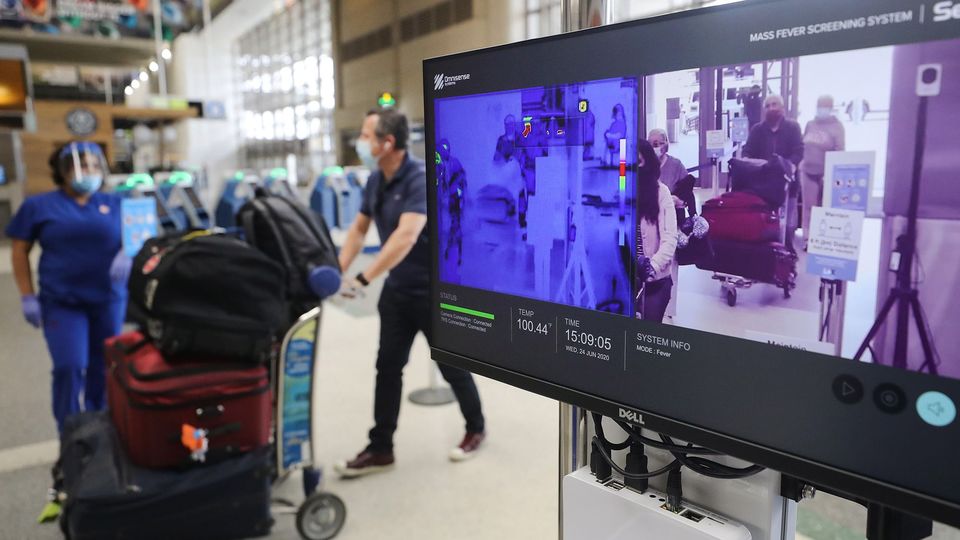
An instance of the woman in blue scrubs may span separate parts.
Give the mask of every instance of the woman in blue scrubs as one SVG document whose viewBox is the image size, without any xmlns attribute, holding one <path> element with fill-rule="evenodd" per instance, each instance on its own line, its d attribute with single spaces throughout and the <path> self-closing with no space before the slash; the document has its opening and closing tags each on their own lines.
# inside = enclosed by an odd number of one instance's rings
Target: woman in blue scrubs
<svg viewBox="0 0 960 540">
<path fill-rule="evenodd" d="M 121 205 L 119 196 L 99 192 L 108 169 L 103 152 L 97 144 L 90 142 L 72 142 L 59 149 L 49 158 L 57 190 L 27 198 L 6 229 L 6 234 L 13 239 L 12 259 L 14 274 L 21 296 L 23 315 L 29 324 L 42 329 L 53 361 L 52 405 L 59 432 L 67 417 L 82 410 L 99 410 L 105 407 L 104 340 L 120 332 L 126 308 L 126 283 L 132 261 L 121 250 Z M 28 253 L 36 242 L 42 249 L 38 270 L 39 294 L 35 293 Z"/>
</svg>

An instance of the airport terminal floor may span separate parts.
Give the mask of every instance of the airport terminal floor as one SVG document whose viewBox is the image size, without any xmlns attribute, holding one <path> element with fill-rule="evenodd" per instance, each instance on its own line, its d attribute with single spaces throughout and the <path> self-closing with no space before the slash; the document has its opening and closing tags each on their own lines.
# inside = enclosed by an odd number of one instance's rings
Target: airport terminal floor
<svg viewBox="0 0 960 540">
<path fill-rule="evenodd" d="M 390 473 L 352 480 L 337 479 L 330 465 L 351 455 L 362 443 L 370 423 L 376 342 L 368 338 L 378 330 L 375 300 L 380 287 L 372 287 L 366 298 L 326 307 L 319 358 L 322 365 L 315 391 L 317 417 L 313 420 L 319 436 L 315 454 L 324 468 L 324 489 L 343 497 L 348 509 L 348 521 L 338 538 L 357 540 L 396 538 L 490 540 L 511 538 L 544 539 L 557 538 L 558 520 L 557 446 L 558 436 L 557 402 L 488 379 L 477 377 L 489 426 L 489 437 L 477 457 L 464 463 L 450 463 L 446 455 L 461 435 L 461 418 L 454 404 L 428 408 L 404 401 L 396 441 L 397 468 Z M 17 310 L 4 310 L 0 312 L 0 366 L 11 375 L 0 379 L 0 468 L 0 540 L 51 540 L 63 538 L 56 524 L 37 525 L 36 518 L 44 502 L 58 448 L 53 419 L 49 411 L 50 364 L 41 334 L 25 324 Z M 822 494 L 799 508 L 797 540 L 861 540 L 865 511 L 853 503 Z M 430 366 L 426 344 L 421 336 L 415 343 L 405 377 L 405 393 L 427 386 Z M 0 306 L 17 303 L 9 262 L 9 246 L 0 243 Z M 294 540 L 298 537 L 291 517 L 279 516 L 269 539 Z M 960 540 L 960 531 L 936 525 L 935 540 Z M 296 498 L 298 482 L 293 481 L 278 495 Z"/>
</svg>

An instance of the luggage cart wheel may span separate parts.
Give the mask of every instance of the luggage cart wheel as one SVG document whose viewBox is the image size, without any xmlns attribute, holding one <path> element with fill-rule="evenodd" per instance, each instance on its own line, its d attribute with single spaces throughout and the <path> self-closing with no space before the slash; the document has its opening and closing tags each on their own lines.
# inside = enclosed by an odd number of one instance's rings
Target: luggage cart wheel
<svg viewBox="0 0 960 540">
<path fill-rule="evenodd" d="M 297 513 L 296 520 L 297 531 L 304 540 L 328 540 L 333 538 L 339 533 L 345 522 L 346 516 L 346 507 L 342 499 L 332 493 L 322 492 L 316 492 L 308 498 L 300 507 Z"/>
<path fill-rule="evenodd" d="M 726 298 L 727 302 L 730 307 L 734 307 L 737 302 L 737 290 L 734 288 L 729 288 L 725 290 L 726 294 Z"/>
</svg>

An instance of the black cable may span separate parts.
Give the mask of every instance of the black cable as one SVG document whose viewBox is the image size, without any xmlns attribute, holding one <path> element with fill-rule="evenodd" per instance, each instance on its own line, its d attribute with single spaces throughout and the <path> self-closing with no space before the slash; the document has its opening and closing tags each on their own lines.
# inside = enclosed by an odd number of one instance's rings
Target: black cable
<svg viewBox="0 0 960 540">
<path fill-rule="evenodd" d="M 682 501 L 682 485 L 681 468 L 677 468 L 669 471 L 667 479 L 666 492 L 667 498 L 665 509 L 671 512 L 678 513 L 683 510 Z"/>
<path fill-rule="evenodd" d="M 689 455 L 713 455 L 717 456 L 724 455 L 723 453 L 713 450 L 696 446 L 683 446 L 675 444 L 670 444 L 658 441 L 644 436 L 632 426 L 620 421 L 615 421 L 621 429 L 625 431 L 635 440 L 645 445 L 670 452 L 674 452 L 683 453 Z"/>
<path fill-rule="evenodd" d="M 704 458 L 688 456 L 681 452 L 672 452 L 675 458 L 682 464 L 693 471 L 705 476 L 726 479 L 735 479 L 748 477 L 756 474 L 764 470 L 764 467 L 753 465 L 743 468 L 732 467 L 710 460 Z M 660 434 L 661 439 L 668 444 L 675 444 L 673 440 L 668 436 Z"/>
<path fill-rule="evenodd" d="M 672 469 L 680 466 L 679 460 L 675 460 L 660 469 L 646 473 L 629 473 L 617 465 L 605 452 L 599 439 L 594 436 L 592 445 L 599 450 L 598 455 L 615 471 L 625 478 L 638 479 L 649 479 L 667 473 Z"/>
<path fill-rule="evenodd" d="M 621 443 L 613 443 L 606 439 L 602 425 L 602 415 L 596 413 L 592 413 L 595 426 L 596 435 L 599 437 L 606 447 L 612 451 L 616 451 L 623 450 L 629 447 L 631 442 L 631 438 L 628 431 L 628 438 Z"/>
<path fill-rule="evenodd" d="M 626 478 L 639 479 L 649 479 L 663 474 L 679 466 L 684 466 L 701 475 L 720 479 L 738 479 L 748 477 L 763 471 L 764 467 L 754 465 L 742 468 L 732 467 L 696 455 L 723 455 L 722 453 L 709 449 L 698 447 L 690 443 L 680 445 L 667 435 L 659 434 L 661 442 L 645 437 L 636 428 L 618 420 L 614 420 L 628 435 L 627 443 L 635 441 L 670 452 L 676 458 L 665 467 L 649 473 L 630 473 L 616 465 L 610 455 L 610 448 L 604 436 L 602 425 L 602 415 L 592 412 L 596 435 L 593 439 L 593 446 L 597 451 L 592 453 L 606 462 L 603 468 L 609 467 Z"/>
</svg>

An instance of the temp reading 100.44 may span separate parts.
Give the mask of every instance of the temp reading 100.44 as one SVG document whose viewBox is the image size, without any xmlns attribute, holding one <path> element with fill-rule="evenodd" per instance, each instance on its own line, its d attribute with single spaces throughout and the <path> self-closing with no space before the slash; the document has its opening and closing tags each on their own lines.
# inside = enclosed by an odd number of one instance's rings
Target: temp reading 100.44
<svg viewBox="0 0 960 540">
<path fill-rule="evenodd" d="M 549 335 L 552 324 L 548 323 L 536 323 L 531 320 L 519 318 L 517 320 L 518 329 L 521 331 L 545 335 Z"/>
</svg>

